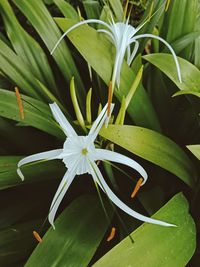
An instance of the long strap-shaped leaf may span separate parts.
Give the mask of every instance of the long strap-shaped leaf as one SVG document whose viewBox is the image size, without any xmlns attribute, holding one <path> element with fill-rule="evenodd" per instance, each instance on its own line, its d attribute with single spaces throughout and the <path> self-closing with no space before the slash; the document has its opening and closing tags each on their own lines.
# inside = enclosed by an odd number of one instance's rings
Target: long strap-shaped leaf
<svg viewBox="0 0 200 267">
<path fill-rule="evenodd" d="M 19 0 L 13 0 L 14 4 L 15 3 L 28 19 L 36 30 L 46 45 L 49 51 L 51 51 L 59 38 L 60 38 L 61 34 L 49 12 L 45 6 L 42 0 L 33 1 Z M 72 76 L 74 76 L 77 83 L 79 89 L 77 92 L 78 97 L 81 104 L 81 108 L 85 106 L 84 98 L 85 94 L 84 88 L 80 77 L 72 57 L 65 43 L 63 42 L 54 54 L 53 56 L 61 71 L 64 76 L 68 82 L 71 80 Z"/>
<path fill-rule="evenodd" d="M 12 9 L 7 0 L 2 0 L 0 3 L 0 10 L 6 27 L 6 31 L 10 40 L 11 40 L 13 46 L 16 52 L 20 57 L 26 65 L 30 71 L 34 74 L 34 76 L 47 86 L 47 87 L 55 92 L 57 90 L 53 75 L 45 54 L 42 49 L 36 41 L 22 28 L 17 19 Z"/>
<path fill-rule="evenodd" d="M 167 137 L 156 132 L 151 130 L 140 127 L 127 125 L 121 126 L 117 125 L 113 125 L 101 130 L 100 134 L 107 139 L 135 154 L 163 168 L 174 174 L 187 184 L 192 187 L 194 187 L 196 179 L 196 171 L 191 161 L 183 150 L 174 142 Z"/>
<path fill-rule="evenodd" d="M 195 251 L 196 245 L 196 231 L 194 222 L 191 216 L 188 212 L 188 202 L 182 194 L 177 194 L 163 207 L 152 217 L 158 218 L 162 217 L 166 220 L 170 220 L 178 226 L 175 228 L 166 228 L 148 224 L 144 224 L 131 234 L 131 235 L 135 243 L 131 243 L 129 238 L 127 237 L 97 262 L 93 267 L 120 267 L 124 266 L 135 267 L 176 267 L 185 267 Z"/>
<path fill-rule="evenodd" d="M 87 267 L 101 241 L 108 227 L 108 222 L 105 217 L 102 207 L 98 198 L 90 196 L 82 196 L 76 200 L 68 207 L 64 211 L 55 222 L 55 231 L 51 227 L 44 237 L 42 243 L 38 245 L 29 259 L 25 266 L 28 267 L 42 267 L 46 266 L 51 267 L 66 267 L 70 266 L 79 267 Z M 112 209 L 106 205 L 107 214 L 112 215 Z"/>
</svg>

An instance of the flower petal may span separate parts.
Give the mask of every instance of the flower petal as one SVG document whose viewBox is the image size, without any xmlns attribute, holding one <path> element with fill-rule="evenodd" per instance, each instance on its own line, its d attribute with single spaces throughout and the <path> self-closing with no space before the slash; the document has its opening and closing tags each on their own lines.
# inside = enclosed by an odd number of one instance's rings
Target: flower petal
<svg viewBox="0 0 200 267">
<path fill-rule="evenodd" d="M 17 172 L 21 179 L 24 180 L 24 176 L 21 171 L 20 168 L 22 166 L 26 164 L 41 160 L 52 160 L 58 158 L 61 153 L 62 153 L 63 149 L 55 149 L 57 150 L 52 150 L 35 154 L 28 156 L 19 161 L 17 166 L 18 166 Z"/>
<path fill-rule="evenodd" d="M 146 172 L 142 166 L 132 159 L 119 153 L 112 151 L 111 151 L 104 149 L 95 149 L 95 157 L 99 159 L 100 160 L 104 161 L 105 160 L 114 162 L 123 164 L 130 167 L 138 172 L 143 177 L 143 181 L 142 185 L 144 185 L 148 177 L 147 173 Z"/>
<path fill-rule="evenodd" d="M 127 64 L 130 66 L 138 50 L 139 46 L 139 42 L 137 41 L 135 41 L 135 45 L 133 50 L 131 54 L 128 58 L 127 60 Z"/>
<path fill-rule="evenodd" d="M 175 225 L 158 220 L 151 218 L 145 216 L 140 214 L 129 207 L 124 203 L 114 194 L 105 181 L 99 169 L 95 163 L 94 162 L 93 167 L 97 176 L 98 184 L 102 186 L 100 187 L 103 187 L 105 192 L 112 202 L 122 210 L 131 216 L 139 220 L 146 222 L 163 226 L 167 226 L 167 227 L 171 226 L 175 226 Z"/>
<path fill-rule="evenodd" d="M 51 204 L 49 213 L 48 218 L 49 222 L 55 230 L 54 221 L 54 219 L 59 206 L 63 198 L 71 184 L 75 176 L 75 174 L 74 169 L 70 171 L 68 171 L 66 172 L 58 188 Z"/>
<path fill-rule="evenodd" d="M 88 137 L 91 138 L 93 138 L 89 140 L 94 141 L 99 133 L 99 132 L 101 129 L 104 123 L 107 118 L 107 110 L 108 104 L 106 104 L 95 121 L 94 122 L 89 132 Z M 111 104 L 110 113 L 111 114 L 113 110 L 114 106 L 114 104 Z"/>
<path fill-rule="evenodd" d="M 151 34 L 140 34 L 142 35 L 138 35 L 132 38 L 132 41 L 135 41 L 137 39 L 144 38 L 148 37 L 146 38 L 152 38 L 157 39 L 165 44 L 168 48 L 172 54 L 173 55 L 177 70 L 178 78 L 180 82 L 181 83 L 182 83 L 181 72 L 179 63 L 176 55 L 173 49 L 169 43 L 167 42 L 162 38 L 158 36 Z"/>
<path fill-rule="evenodd" d="M 113 43 L 114 44 L 115 44 L 115 40 L 112 34 L 112 33 L 107 30 L 103 29 L 99 29 L 98 31 L 97 29 L 97 32 L 104 33 L 108 35 L 111 39 Z"/>
<path fill-rule="evenodd" d="M 63 130 L 67 137 L 73 136 L 77 136 L 76 132 L 75 131 L 66 118 L 57 104 L 54 102 L 53 104 L 49 104 L 50 107 L 52 112 L 55 119 L 59 124 Z"/>
<path fill-rule="evenodd" d="M 101 24 L 111 30 L 111 29 L 110 25 L 106 23 L 103 21 L 96 19 L 87 19 L 89 20 L 85 20 L 77 23 L 68 29 L 59 39 L 55 45 L 51 52 L 51 56 L 52 55 L 58 46 L 59 44 L 66 35 L 73 30 L 78 27 L 82 25 L 90 23 L 94 23 Z"/>
</svg>

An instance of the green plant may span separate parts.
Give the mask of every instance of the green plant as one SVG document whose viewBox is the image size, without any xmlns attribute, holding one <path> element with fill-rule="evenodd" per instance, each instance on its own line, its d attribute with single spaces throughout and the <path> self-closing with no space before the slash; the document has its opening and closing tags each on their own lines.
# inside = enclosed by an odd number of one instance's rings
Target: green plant
<svg viewBox="0 0 200 267">
<path fill-rule="evenodd" d="M 172 46 L 179 58 L 182 79 L 182 83 L 179 82 L 173 58 L 157 40 L 142 40 L 136 56 L 130 67 L 123 61 L 119 88 L 114 91 L 115 109 L 109 127 L 101 129 L 98 146 L 108 149 L 113 149 L 137 160 L 145 167 L 149 176 L 148 185 L 142 188 L 134 199 L 129 198 L 138 176 L 128 169 L 105 162 L 99 166 L 113 190 L 127 202 L 129 206 L 150 216 L 155 213 L 155 218 L 161 218 L 179 226 L 175 228 L 164 228 L 148 224 L 138 227 L 138 222 L 113 208 L 102 194 L 102 200 L 109 219 L 105 215 L 93 183 L 89 179 L 87 174 L 78 178 L 72 186 L 61 207 L 62 212 L 55 222 L 56 230 L 48 229 L 48 222 L 41 228 L 40 235 L 45 235 L 42 243 L 37 244 L 32 235 L 33 230 L 39 231 L 46 217 L 53 196 L 65 170 L 63 164 L 56 161 L 35 163 L 23 167 L 23 171 L 26 178 L 22 183 L 17 174 L 17 164 L 24 156 L 62 146 L 65 137 L 53 118 L 48 103 L 56 102 L 69 121 L 80 135 L 85 135 L 103 105 L 107 102 L 108 86 L 111 79 L 115 54 L 115 49 L 109 39 L 86 24 L 72 31 L 51 56 L 50 53 L 61 35 L 59 28 L 64 32 L 80 20 L 80 15 L 67 1 L 61 0 L 46 1 L 0 0 L 0 12 L 3 22 L 3 31 L 0 37 L 0 145 L 0 191 L 1 209 L 0 232 L 0 266 L 7 266 L 108 266 L 168 266 L 181 267 L 186 265 L 193 255 L 196 248 L 196 229 L 194 223 L 198 217 L 196 205 L 199 199 L 199 119 L 200 74 L 198 61 L 199 35 L 198 1 L 176 0 L 170 1 L 168 11 L 165 10 L 166 0 L 154 0 L 149 2 L 140 20 L 150 19 L 139 32 L 156 34 L 167 40 Z M 124 16 L 122 1 L 118 0 L 98 1 L 78 1 L 82 16 L 107 21 L 111 11 L 116 21 L 121 21 Z M 106 241 L 112 227 L 116 229 L 116 236 L 110 242 Z M 70 87 L 71 78 L 74 76 L 76 101 Z M 197 250 L 191 264 L 195 265 L 199 255 Z M 17 85 L 20 94 L 13 91 Z M 132 232 L 130 238 L 125 237 Z"/>
</svg>

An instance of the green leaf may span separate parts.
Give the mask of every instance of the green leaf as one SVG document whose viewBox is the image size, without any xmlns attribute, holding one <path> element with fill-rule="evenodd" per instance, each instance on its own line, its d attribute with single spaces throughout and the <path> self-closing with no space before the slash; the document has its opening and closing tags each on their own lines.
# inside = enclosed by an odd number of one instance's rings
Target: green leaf
<svg viewBox="0 0 200 267">
<path fill-rule="evenodd" d="M 190 32 L 190 33 L 183 36 L 178 39 L 171 44 L 171 45 L 176 53 L 177 54 L 178 54 L 185 48 L 190 44 L 191 44 L 200 36 L 200 32 L 198 31 L 194 31 L 196 32 Z M 166 47 L 163 51 L 165 52 L 168 51 Z"/>
<path fill-rule="evenodd" d="M 109 3 L 114 13 L 117 20 L 122 22 L 124 17 L 124 14 L 122 5 L 120 0 L 108 0 Z"/>
<path fill-rule="evenodd" d="M 5 189 L 11 187 L 18 186 L 30 183 L 41 182 L 41 181 L 55 179 L 62 178 L 65 169 L 64 165 L 57 161 L 53 161 L 39 162 L 32 164 L 27 165 L 21 168 L 25 177 L 25 181 L 24 179 L 23 183 L 17 173 L 17 164 L 22 157 L 23 156 L 0 156 L 0 190 Z"/>
<path fill-rule="evenodd" d="M 174 94 L 173 95 L 172 97 L 183 95 L 188 95 L 186 94 L 194 95 L 198 97 L 200 97 L 200 92 L 196 92 L 189 90 L 185 90 L 183 91 L 179 91 Z"/>
<path fill-rule="evenodd" d="M 149 62 L 154 65 L 167 75 L 177 86 L 180 90 L 190 90 L 196 92 L 200 92 L 200 72 L 194 65 L 187 61 L 181 58 L 178 58 L 180 66 L 181 71 L 182 83 L 180 83 L 178 79 L 176 66 L 173 58 L 172 55 L 160 53 L 155 53 L 157 54 L 152 54 L 144 56 L 142 57 Z"/>
<path fill-rule="evenodd" d="M 39 45 L 21 26 L 16 18 L 12 9 L 7 0 L 0 1 L 0 8 L 1 12 L 6 28 L 7 35 L 8 35 L 16 52 L 24 62 L 28 68 L 33 74 L 39 80 L 44 84 L 55 92 L 57 89 L 53 75 L 45 54 Z"/>
<path fill-rule="evenodd" d="M 171 2 L 168 12 L 165 13 L 163 24 L 161 31 L 163 31 L 163 35 L 164 39 L 170 43 L 185 35 L 190 33 L 194 31 L 195 30 L 195 26 L 197 13 L 197 4 L 198 0 L 189 1 L 185 0 L 179 1 L 181 0 L 175 0 Z M 182 51 L 181 56 L 185 58 L 186 59 L 190 60 L 193 48 L 191 43 L 187 48 Z M 177 12 L 182 15 L 181 16 L 177 16 Z"/>
<path fill-rule="evenodd" d="M 76 19 L 78 22 L 79 18 L 79 17 L 76 11 L 73 7 L 73 6 L 68 3 L 64 0 L 53 0 L 53 1 L 58 7 L 62 13 L 66 18 Z"/>
<path fill-rule="evenodd" d="M 40 36 L 46 45 L 49 51 L 51 52 L 58 40 L 61 36 L 60 32 L 52 18 L 48 10 L 45 6 L 42 0 L 35 1 L 17 0 L 12 0 L 17 6 L 24 14 L 28 19 Z M 85 97 L 85 91 L 80 77 L 76 67 L 73 59 L 69 50 L 63 41 L 59 46 L 59 48 L 54 52 L 53 56 L 61 71 L 63 75 L 66 79 L 69 82 L 74 75 L 77 84 L 79 89 L 78 93 L 78 97 L 82 107 L 86 106 L 84 101 Z"/>
<path fill-rule="evenodd" d="M 50 134 L 51 134 L 61 139 L 65 138 L 64 137 L 64 134 L 56 123 L 47 104 L 45 104 L 42 102 L 33 98 L 22 95 L 23 104 L 25 117 L 22 121 L 20 117 L 19 109 L 16 98 L 15 93 L 13 92 L 7 91 L 9 90 L 0 89 L 0 116 L 21 122 L 26 125 L 32 126 Z"/>
<path fill-rule="evenodd" d="M 93 28 L 86 25 L 83 25 L 69 33 L 68 37 L 85 59 L 103 80 L 108 85 L 111 78 L 113 62 L 114 62 L 115 52 L 114 48 L 111 44 L 103 35 L 98 33 Z M 138 125 L 143 126 L 154 129 L 160 131 L 160 126 L 154 110 L 152 105 L 150 101 L 144 88 L 140 85 L 133 98 L 128 108 L 128 112 L 130 116 L 135 122 Z M 122 70 L 121 77 L 120 88 L 114 91 L 115 96 L 121 101 L 123 97 L 127 95 L 134 80 L 136 75 L 134 73 L 128 66 L 125 61 Z M 66 19 L 60 18 L 55 18 L 56 21 L 63 31 L 65 31 L 74 24 L 74 21 Z"/>
<path fill-rule="evenodd" d="M 188 145 L 187 147 L 200 161 L 200 145 Z"/>
<path fill-rule="evenodd" d="M 28 71 L 26 66 L 20 57 L 15 54 L 4 42 L 0 40 L 0 63 L 1 61 L 0 67 L 1 71 L 8 77 L 13 81 L 13 83 L 19 86 L 21 90 L 31 96 L 41 99 L 42 97 L 41 98 L 42 93 L 40 91 L 39 87 L 37 86 L 36 79 L 30 71 Z"/>
<path fill-rule="evenodd" d="M 110 125 L 107 129 L 103 128 L 100 133 L 103 137 L 115 143 L 133 153 L 163 168 L 176 175 L 187 184 L 193 188 L 195 181 L 196 177 L 196 173 L 193 164 L 185 153 L 178 145 L 168 138 L 154 131 L 147 129 L 135 126 L 130 126 L 126 125 L 122 126 L 116 125 Z"/>
<path fill-rule="evenodd" d="M 41 221 L 36 220 L 38 221 L 33 221 L 19 224 L 13 225 L 10 227 L 1 231 L 0 232 L 0 265 L 3 266 L 7 266 L 12 263 L 13 265 L 11 266 L 16 266 L 16 262 L 20 260 L 24 260 L 31 252 L 34 246 L 34 240 L 32 234 L 33 229 L 41 224 Z"/>
<path fill-rule="evenodd" d="M 83 3 L 84 8 L 87 15 L 88 20 L 89 19 L 93 19 L 94 17 L 94 19 L 99 18 L 100 14 L 100 3 L 98 1 L 90 0 L 84 0 Z"/>
<path fill-rule="evenodd" d="M 185 267 L 195 251 L 196 245 L 196 233 L 194 221 L 188 211 L 188 203 L 184 196 L 180 193 L 175 196 L 152 217 L 176 224 L 179 227 L 171 228 L 167 228 L 145 223 L 135 231 L 131 235 L 135 243 L 131 243 L 129 238 L 126 238 L 115 247 L 97 262 L 93 267 L 120 267 L 124 266 L 135 267 L 153 267 L 157 266 L 168 267 Z"/>
<path fill-rule="evenodd" d="M 102 207 L 98 198 L 90 196 L 82 196 L 74 201 L 59 217 L 55 222 L 55 231 L 51 227 L 43 238 L 43 242 L 38 245 L 29 259 L 25 266 L 28 267 L 42 267 L 46 266 L 51 267 L 67 267 L 71 266 L 78 267 L 86 267 L 90 261 L 99 245 L 108 227 L 108 223 L 105 217 Z M 112 209 L 107 206 L 106 209 L 111 216 L 112 213 Z"/>
</svg>

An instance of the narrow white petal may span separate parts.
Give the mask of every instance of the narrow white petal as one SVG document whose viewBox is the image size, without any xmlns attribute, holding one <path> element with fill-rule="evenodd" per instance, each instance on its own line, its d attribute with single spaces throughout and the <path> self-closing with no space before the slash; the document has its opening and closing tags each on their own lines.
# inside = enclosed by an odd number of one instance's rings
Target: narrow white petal
<svg viewBox="0 0 200 267">
<path fill-rule="evenodd" d="M 177 70 L 178 78 L 180 82 L 181 83 L 182 83 L 181 72 L 179 63 L 176 55 L 173 49 L 169 43 L 167 42 L 162 38 L 158 36 L 151 34 L 143 34 L 133 37 L 133 41 L 134 40 L 141 38 L 152 38 L 157 39 L 165 44 L 168 48 L 172 54 L 173 55 Z"/>
<path fill-rule="evenodd" d="M 55 149 L 57 150 L 53 150 L 39 153 L 28 156 L 24 158 L 19 161 L 17 166 L 18 166 L 17 172 L 21 179 L 24 180 L 24 176 L 21 171 L 20 168 L 22 166 L 26 164 L 41 160 L 50 160 L 58 158 L 61 153 L 62 153 L 63 149 Z"/>
<path fill-rule="evenodd" d="M 92 23 L 102 24 L 104 26 L 110 29 L 111 31 L 111 29 L 110 25 L 106 23 L 103 21 L 96 19 L 87 19 L 89 20 L 85 20 L 77 23 L 68 29 L 59 39 L 55 45 L 51 52 L 51 56 L 52 55 L 58 46 L 59 44 L 66 35 L 73 30 L 78 27 L 85 24 Z"/>
<path fill-rule="evenodd" d="M 142 166 L 132 159 L 119 153 L 112 151 L 111 151 L 104 149 L 95 149 L 96 155 L 95 153 L 95 157 L 99 159 L 100 160 L 104 161 L 105 160 L 114 162 L 118 163 L 123 164 L 130 167 L 138 172 L 143 177 L 143 181 L 142 185 L 145 184 L 146 180 L 147 180 L 148 176 L 146 172 Z"/>
<path fill-rule="evenodd" d="M 138 50 L 139 46 L 139 42 L 138 41 L 134 41 L 135 45 L 133 50 L 130 56 L 127 61 L 127 64 L 130 66 Z"/>
<path fill-rule="evenodd" d="M 55 230 L 54 222 L 54 219 L 59 206 L 63 198 L 71 184 L 75 176 L 75 172 L 71 171 L 67 171 L 64 176 L 58 188 L 51 204 L 49 213 L 48 218 L 49 222 Z"/>
<path fill-rule="evenodd" d="M 100 182 L 99 184 L 99 180 L 96 172 L 94 166 L 93 168 L 94 163 L 96 165 L 93 161 L 91 164 L 90 162 L 90 174 L 91 174 L 95 184 L 98 184 L 101 189 L 104 193 L 106 193 L 104 189 L 101 184 Z"/>
<path fill-rule="evenodd" d="M 76 132 L 75 131 L 66 118 L 57 104 L 54 102 L 53 104 L 49 104 L 50 107 L 53 115 L 55 119 L 59 124 L 63 130 L 66 136 L 68 137 L 73 136 L 77 136 Z"/>
<path fill-rule="evenodd" d="M 126 213 L 135 218 L 142 221 L 146 222 L 163 226 L 168 226 L 166 227 L 172 226 L 174 227 L 175 225 L 158 220 L 151 218 L 145 216 L 140 214 L 129 207 L 116 196 L 109 187 L 105 181 L 99 169 L 96 164 L 93 164 L 93 166 L 98 177 L 98 184 L 102 186 L 107 195 L 113 203 Z"/>
<path fill-rule="evenodd" d="M 92 138 L 92 141 L 94 141 L 99 133 L 99 132 L 101 129 L 107 117 L 107 110 L 108 104 L 106 104 L 95 121 L 94 122 L 89 132 L 88 136 Z M 111 104 L 111 112 L 109 113 L 112 113 L 114 106 L 114 104 Z"/>
<path fill-rule="evenodd" d="M 103 29 L 99 29 L 98 31 L 97 29 L 97 32 L 104 33 L 108 35 L 111 39 L 113 43 L 114 44 L 115 44 L 115 40 L 111 32 L 108 31 Z"/>
</svg>

